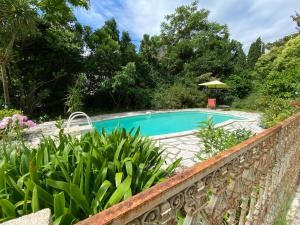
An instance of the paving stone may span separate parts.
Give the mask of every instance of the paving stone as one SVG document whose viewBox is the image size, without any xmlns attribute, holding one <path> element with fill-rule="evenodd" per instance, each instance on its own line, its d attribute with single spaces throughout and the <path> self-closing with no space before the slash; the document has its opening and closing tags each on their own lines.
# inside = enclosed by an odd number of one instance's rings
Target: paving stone
<svg viewBox="0 0 300 225">
<path fill-rule="evenodd" d="M 0 224 L 4 225 L 50 225 L 52 224 L 51 219 L 51 213 L 50 209 L 45 209 L 38 211 L 38 212 L 27 215 L 11 220 L 8 221 Z"/>
<path fill-rule="evenodd" d="M 176 140 L 176 141 L 171 142 L 167 143 L 167 145 L 174 146 L 176 146 L 182 143 L 182 142 Z M 163 144 L 165 143 L 163 142 L 162 142 Z"/>
<path fill-rule="evenodd" d="M 186 160 L 182 160 L 181 165 L 183 165 L 185 167 L 191 167 L 196 164 L 195 163 L 195 162 L 189 159 L 184 159 Z"/>
<path fill-rule="evenodd" d="M 178 158 L 180 158 L 180 156 L 183 160 L 187 159 L 196 157 L 195 156 L 195 153 L 192 152 L 182 151 L 178 154 Z"/>
</svg>

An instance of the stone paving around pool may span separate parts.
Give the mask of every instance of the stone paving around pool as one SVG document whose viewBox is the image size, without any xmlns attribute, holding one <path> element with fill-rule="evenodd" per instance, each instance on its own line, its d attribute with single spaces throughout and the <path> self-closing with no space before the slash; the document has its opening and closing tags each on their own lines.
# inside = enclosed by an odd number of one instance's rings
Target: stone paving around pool
<svg viewBox="0 0 300 225">
<path fill-rule="evenodd" d="M 183 158 L 180 165 L 180 168 L 183 169 L 187 167 L 190 167 L 199 162 L 199 161 L 195 155 L 196 153 L 200 153 L 201 157 L 205 159 L 206 155 L 203 149 L 203 144 L 201 144 L 201 140 L 194 134 L 189 135 L 178 137 L 170 138 L 159 140 L 157 140 L 159 145 L 161 145 L 165 150 L 166 160 L 168 164 L 174 161 L 179 158 Z M 264 129 L 260 127 L 260 115 L 256 113 L 250 113 L 238 112 L 227 112 L 226 113 L 247 118 L 251 118 L 251 121 L 243 122 L 245 121 L 236 121 L 224 126 L 225 129 L 232 131 L 238 129 L 242 129 L 244 128 L 251 131 L 256 134 L 262 132 Z"/>
<path fill-rule="evenodd" d="M 168 164 L 179 158 L 182 158 L 180 168 L 190 167 L 199 162 L 195 156 L 195 154 L 199 152 L 204 156 L 203 147 L 199 138 L 195 136 L 195 131 L 189 131 L 175 134 L 167 135 L 154 136 L 153 139 L 157 140 L 157 144 L 162 146 L 165 150 L 166 160 Z M 160 112 L 192 111 L 198 111 L 218 113 L 227 114 L 242 117 L 248 119 L 244 121 L 228 121 L 218 125 L 230 130 L 234 130 L 240 128 L 244 128 L 250 130 L 254 133 L 258 133 L 264 130 L 260 126 L 260 114 L 256 113 L 252 113 L 236 111 L 226 111 L 203 109 L 186 109 L 182 110 L 174 110 L 154 111 L 150 111 L 151 113 Z M 30 144 L 34 146 L 38 144 L 41 137 L 44 136 L 57 136 L 57 130 L 55 126 L 55 122 L 47 122 L 42 124 L 41 124 L 27 132 L 27 138 Z M 117 118 L 144 114 L 149 111 L 139 111 L 137 112 L 128 112 L 124 113 L 108 114 L 96 116 L 91 117 L 92 121 L 97 121 L 105 119 L 112 119 Z M 75 125 L 78 124 L 84 123 L 87 121 L 80 119 L 75 121 Z M 72 128 L 76 128 L 76 126 Z"/>
</svg>

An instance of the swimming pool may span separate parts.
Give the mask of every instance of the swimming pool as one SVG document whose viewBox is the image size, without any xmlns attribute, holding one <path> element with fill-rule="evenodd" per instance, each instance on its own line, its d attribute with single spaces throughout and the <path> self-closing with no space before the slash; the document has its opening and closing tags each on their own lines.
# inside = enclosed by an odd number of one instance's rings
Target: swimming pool
<svg viewBox="0 0 300 225">
<path fill-rule="evenodd" d="M 137 129 L 139 126 L 141 130 L 140 132 L 142 136 L 152 136 L 161 135 L 186 131 L 193 130 L 198 128 L 200 122 L 205 121 L 211 116 L 212 116 L 214 123 L 217 124 L 230 120 L 244 120 L 244 118 L 239 117 L 226 114 L 195 111 L 183 111 L 177 112 L 156 113 L 125 117 L 94 122 L 93 121 L 93 126 L 100 131 L 104 127 L 106 131 L 110 132 L 116 127 L 124 128 L 128 131 L 132 128 Z"/>
</svg>

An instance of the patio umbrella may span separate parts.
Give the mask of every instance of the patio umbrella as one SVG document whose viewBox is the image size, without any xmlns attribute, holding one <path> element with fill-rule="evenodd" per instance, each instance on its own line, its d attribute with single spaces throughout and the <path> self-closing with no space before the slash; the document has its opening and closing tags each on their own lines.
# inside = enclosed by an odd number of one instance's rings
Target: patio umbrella
<svg viewBox="0 0 300 225">
<path fill-rule="evenodd" d="M 224 83 L 217 80 L 215 80 L 213 81 L 207 82 L 199 84 L 199 86 L 204 86 L 210 89 L 228 89 L 229 87 L 228 85 Z"/>
<path fill-rule="evenodd" d="M 199 84 L 199 86 L 204 86 L 208 91 L 208 89 L 214 92 L 215 92 L 215 99 L 210 99 L 209 97 L 208 102 L 208 106 L 211 108 L 215 108 L 216 106 L 216 95 L 219 90 L 224 89 L 229 89 L 229 86 L 226 84 L 217 80 L 212 81 Z"/>
</svg>

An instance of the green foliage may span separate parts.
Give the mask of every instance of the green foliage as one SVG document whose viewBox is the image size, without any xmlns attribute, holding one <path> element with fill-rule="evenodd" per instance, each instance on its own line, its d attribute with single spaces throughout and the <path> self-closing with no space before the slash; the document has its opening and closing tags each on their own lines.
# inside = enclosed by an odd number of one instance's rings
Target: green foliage
<svg viewBox="0 0 300 225">
<path fill-rule="evenodd" d="M 266 108 L 265 108 L 262 120 L 263 126 L 267 128 L 271 127 L 276 124 L 282 121 L 292 115 L 298 110 L 294 107 L 289 99 L 275 98 L 270 98 L 272 99 L 268 99 Z"/>
<path fill-rule="evenodd" d="M 0 42 L 0 66 L 3 88 L 3 93 L 5 104 L 6 106 L 10 106 L 9 81 L 7 74 L 7 64 L 11 59 L 13 52 L 13 48 L 16 41 L 22 39 L 31 34 L 34 33 L 35 27 L 35 19 L 36 13 L 30 1 L 20 0 L 0 0 L 0 25 L 1 23 L 0 32 L 1 37 Z"/>
<path fill-rule="evenodd" d="M 285 119 L 297 111 L 295 107 L 291 105 L 292 101 L 298 100 L 300 91 L 299 80 L 300 82 L 300 50 L 299 52 L 300 44 L 300 35 L 292 35 L 271 45 L 270 51 L 259 58 L 255 66 L 253 75 L 255 88 L 254 92 L 246 98 L 242 100 L 238 100 L 233 103 L 233 107 L 262 111 L 263 115 L 262 122 L 264 127 L 270 127 Z"/>
<path fill-rule="evenodd" d="M 52 210 L 54 224 L 72 224 L 113 205 L 133 195 L 146 189 L 170 176 L 178 164 L 179 160 L 167 167 L 162 167 L 165 161 L 162 155 L 162 150 L 153 143 L 150 139 L 139 136 L 139 130 L 134 134 L 132 130 L 128 133 L 124 130 L 116 129 L 109 135 L 103 130 L 100 135 L 96 130 L 84 135 L 79 139 L 65 135 L 61 129 L 57 142 L 47 137 L 34 149 L 27 148 L 23 143 L 15 145 L 11 143 L 2 146 L 0 157 L 0 212 L 1 222 L 12 218 L 30 213 L 48 207 Z"/>
<path fill-rule="evenodd" d="M 266 76 L 265 81 L 262 85 L 261 90 L 262 94 L 266 96 L 272 96 L 280 98 L 294 98 L 294 99 L 298 97 L 300 93 L 300 66 L 296 67 L 298 68 L 285 70 L 281 72 L 277 71 L 272 71 Z"/>
<path fill-rule="evenodd" d="M 213 121 L 213 118 L 210 118 L 206 121 L 201 123 L 199 129 L 197 136 L 201 139 L 201 143 L 204 145 L 205 157 L 203 157 L 201 152 L 197 153 L 196 156 L 199 160 L 203 160 L 211 157 L 219 153 L 220 152 L 229 148 L 236 145 L 241 142 L 249 138 L 254 135 L 250 131 L 243 129 L 238 129 L 234 131 L 228 131 L 223 128 L 218 127 L 220 128 L 215 127 L 215 125 Z"/>
<path fill-rule="evenodd" d="M 264 44 L 261 39 L 262 38 L 258 38 L 255 42 L 251 44 L 248 54 L 247 59 L 248 66 L 252 69 L 253 69 L 257 61 L 264 52 Z"/>
<path fill-rule="evenodd" d="M 182 103 L 172 103 L 169 107 L 203 106 L 203 95 L 189 86 L 195 86 L 199 81 L 199 76 L 204 82 L 214 77 L 221 78 L 225 80 L 234 74 L 232 80 L 240 80 L 236 77 L 243 74 L 243 69 L 246 65 L 246 58 L 240 42 L 230 39 L 227 25 L 222 25 L 208 20 L 209 11 L 198 8 L 197 2 L 184 6 L 179 7 L 173 14 L 168 15 L 162 24 L 161 34 L 151 37 L 145 34 L 140 46 L 140 51 L 136 52 L 136 47 L 132 42 L 129 34 L 125 30 L 121 35 L 116 22 L 113 18 L 105 22 L 104 26 L 94 31 L 89 27 L 85 27 L 79 24 L 72 13 L 72 7 L 88 7 L 88 0 L 62 0 L 55 3 L 47 0 L 39 0 L 26 2 L 32 5 L 31 9 L 37 13 L 33 16 L 36 26 L 36 36 L 26 36 L 24 40 L 19 40 L 12 48 L 13 54 L 10 62 L 7 66 L 11 82 L 9 91 L 11 95 L 12 105 L 16 108 L 20 108 L 27 114 L 45 114 L 54 117 L 65 112 L 64 103 L 68 98 L 69 102 L 81 103 L 70 96 L 76 97 L 75 88 L 70 90 L 67 84 L 75 84 L 78 74 L 82 73 L 86 74 L 85 98 L 81 101 L 88 110 L 125 110 L 151 107 L 153 93 L 161 92 L 161 87 L 168 87 L 175 83 L 187 80 L 193 80 L 188 85 L 181 97 L 177 97 Z M 245 82 L 233 92 L 240 90 L 248 92 L 248 86 L 243 89 Z M 205 80 L 203 74 L 210 74 Z M 200 103 L 194 99 L 200 96 Z M 236 94 L 230 93 L 234 98 Z M 190 94 L 196 94 L 194 98 Z"/>
<path fill-rule="evenodd" d="M 300 66 L 300 35 L 297 35 L 281 45 L 272 47 L 270 51 L 262 56 L 257 62 L 255 69 L 255 75 L 257 79 L 264 79 L 267 75 L 273 71 L 281 72 L 285 70 L 292 70 Z"/>
<path fill-rule="evenodd" d="M 68 89 L 68 84 L 74 83 L 82 67 L 82 61 L 81 50 L 82 40 L 77 36 L 80 36 L 80 29 L 77 27 L 51 27 L 48 23 L 40 22 L 38 25 L 38 32 L 35 37 L 24 40 L 14 49 L 15 53 L 10 65 L 11 77 L 11 86 L 14 90 L 13 103 L 18 107 L 28 114 L 34 114 L 41 113 L 48 114 L 55 113 L 59 114 L 64 112 L 64 103 Z"/>
<path fill-rule="evenodd" d="M 1 120 L 5 117 L 10 117 L 14 115 L 15 114 L 22 114 L 22 111 L 21 110 L 11 109 L 1 109 L 0 112 L 0 120 Z"/>
<path fill-rule="evenodd" d="M 82 99 L 83 99 L 84 94 L 83 92 L 85 87 L 86 79 L 84 75 L 85 74 L 80 74 L 77 79 L 73 87 L 70 88 L 69 91 L 66 101 L 66 105 L 68 108 L 68 112 L 72 113 L 73 112 L 80 111 L 82 107 L 83 103 Z"/>
<path fill-rule="evenodd" d="M 242 99 L 235 99 L 232 104 L 232 108 L 249 111 L 263 111 L 266 105 L 264 102 L 268 99 L 263 99 L 261 95 L 262 94 L 257 92 L 253 92 L 246 97 Z"/>
<path fill-rule="evenodd" d="M 209 11 L 204 9 L 198 9 L 197 2 L 195 2 L 190 5 L 178 7 L 173 14 L 168 15 L 162 25 L 162 31 L 161 36 L 164 49 L 164 54 L 161 60 L 162 65 L 170 76 L 198 76 L 202 74 L 210 72 L 215 76 L 225 78 L 234 71 L 234 62 L 236 62 L 238 47 L 237 49 L 238 41 L 230 41 L 227 26 L 208 21 Z"/>
<path fill-rule="evenodd" d="M 46 21 L 51 23 L 55 25 L 65 25 L 69 22 L 73 20 L 74 20 L 74 15 L 72 9 L 72 7 L 82 7 L 86 9 L 88 9 L 89 0 L 62 0 L 58 1 L 40 0 L 33 0 L 35 6 L 38 10 L 41 18 Z"/>
<path fill-rule="evenodd" d="M 233 98 L 243 98 L 247 96 L 250 92 L 252 89 L 253 84 L 251 79 L 250 74 L 247 70 L 245 70 L 242 72 L 230 75 L 230 77 L 226 80 L 226 84 L 228 84 L 230 88 L 229 90 L 229 94 L 233 96 Z"/>
<path fill-rule="evenodd" d="M 136 76 L 136 68 L 135 64 L 131 62 L 132 63 L 128 63 L 124 68 L 123 66 L 122 70 L 117 73 L 112 79 L 112 84 L 111 82 L 112 90 L 113 92 L 117 92 L 121 90 L 126 90 L 130 87 L 131 87 L 135 84 Z"/>
<path fill-rule="evenodd" d="M 177 108 L 187 108 L 200 107 L 204 107 L 206 104 L 207 99 L 205 94 L 197 89 L 197 87 L 190 87 L 185 85 L 181 83 L 175 83 L 174 85 L 167 87 L 163 87 L 157 90 L 154 94 L 153 99 L 153 103 L 154 107 L 158 109 Z"/>
<path fill-rule="evenodd" d="M 106 79 L 101 85 L 102 90 L 107 91 L 110 95 L 113 100 L 113 101 L 118 108 L 121 104 L 124 105 L 129 105 L 130 103 L 130 96 L 135 89 L 135 86 L 134 86 L 136 82 L 137 74 L 135 63 L 131 62 L 129 62 L 126 66 L 122 67 L 122 69 L 115 74 L 111 79 Z"/>
<path fill-rule="evenodd" d="M 297 11 L 294 16 L 293 14 L 292 16 L 291 16 L 293 20 L 296 24 L 297 25 L 296 29 L 300 32 L 300 15 Z"/>
<path fill-rule="evenodd" d="M 122 37 L 120 41 L 121 60 L 121 62 L 124 67 L 127 63 L 131 62 L 133 62 L 135 61 L 137 56 L 136 55 L 135 46 L 131 41 L 131 40 L 130 36 L 128 32 L 122 32 Z"/>
</svg>

